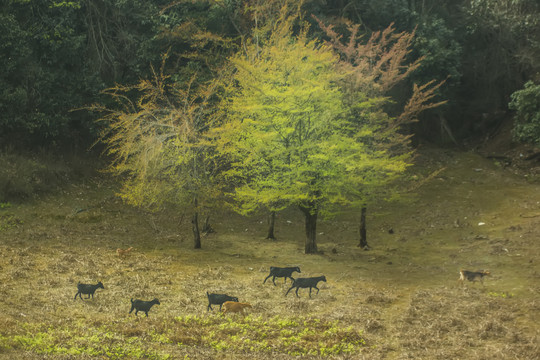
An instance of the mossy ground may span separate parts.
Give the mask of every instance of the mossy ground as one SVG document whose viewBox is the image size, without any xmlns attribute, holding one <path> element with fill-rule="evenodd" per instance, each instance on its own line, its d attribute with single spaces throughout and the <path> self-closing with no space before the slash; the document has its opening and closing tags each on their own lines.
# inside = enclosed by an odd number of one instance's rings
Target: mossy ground
<svg viewBox="0 0 540 360">
<path fill-rule="evenodd" d="M 303 355 L 308 358 L 361 359 L 531 359 L 540 357 L 539 334 L 540 185 L 473 153 L 436 150 L 420 154 L 417 166 L 411 171 L 409 187 L 417 194 L 405 202 L 377 204 L 368 209 L 368 238 L 372 251 L 358 249 L 357 215 L 345 214 L 331 220 L 321 220 L 318 227 L 318 245 L 323 254 L 303 255 L 303 221 L 301 213 L 293 210 L 277 214 L 276 241 L 265 240 L 266 217 L 263 213 L 247 218 L 224 211 L 212 214 L 211 223 L 216 232 L 203 238 L 203 250 L 192 250 L 189 215 L 171 211 L 153 215 L 123 204 L 114 196 L 116 184 L 98 175 L 20 204 L 3 202 L 0 212 L 0 359 L 88 359 L 93 358 L 132 359 L 285 359 Z M 320 293 L 309 298 L 306 290 L 284 296 L 289 286 L 282 279 L 262 284 L 270 266 L 301 266 L 303 276 L 325 275 L 329 282 L 320 284 Z M 254 305 L 247 315 L 220 316 L 217 310 L 207 312 L 206 291 L 228 293 Z M 129 315 L 130 297 L 150 300 L 156 296 L 162 304 L 153 307 L 148 317 Z M 481 283 L 458 285 L 459 269 L 488 269 L 493 274 Z M 74 300 L 77 282 L 92 283 L 102 280 L 106 290 L 98 289 L 93 300 Z M 116 248 L 135 247 L 131 255 L 123 259 L 117 258 Z"/>
</svg>

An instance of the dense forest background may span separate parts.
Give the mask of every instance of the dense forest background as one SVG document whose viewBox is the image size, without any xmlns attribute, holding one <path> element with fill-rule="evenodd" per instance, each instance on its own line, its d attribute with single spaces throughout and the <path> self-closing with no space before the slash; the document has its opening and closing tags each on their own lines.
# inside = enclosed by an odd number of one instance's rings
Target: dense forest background
<svg viewBox="0 0 540 360">
<path fill-rule="evenodd" d="M 241 47 L 245 38 L 255 38 L 262 25 L 272 21 L 286 1 L 234 0 L 183 1 L 157 0 L 114 0 L 44 1 L 10 0 L 2 3 L 0 15 L 0 63 L 3 70 L 0 76 L 0 145 L 17 149 L 56 149 L 60 151 L 86 151 L 97 141 L 101 125 L 94 120 L 100 115 L 85 110 L 90 104 L 111 102 L 111 96 L 103 96 L 102 91 L 116 84 L 131 85 L 152 77 L 152 70 L 160 67 L 163 53 L 169 53 L 164 71 L 176 82 L 187 82 L 195 76 L 201 82 L 209 79 L 224 60 Z M 416 140 L 428 139 L 441 144 L 462 144 L 497 131 L 503 121 L 511 119 L 517 114 L 514 132 L 518 140 L 534 143 L 540 142 L 538 107 L 540 95 L 540 4 L 535 0 L 349 0 L 305 0 L 300 8 L 306 20 L 313 23 L 309 37 L 324 40 L 324 35 L 311 15 L 333 25 L 347 37 L 346 23 L 360 24 L 360 30 L 366 41 L 374 31 L 386 29 L 392 22 L 397 31 L 416 32 L 409 61 L 425 57 L 420 67 L 407 80 L 409 84 L 393 89 L 395 102 L 408 97 L 411 83 L 422 83 L 434 79 L 447 81 L 438 91 L 438 100 L 449 100 L 444 106 L 424 112 L 418 122 L 407 128 Z"/>
</svg>

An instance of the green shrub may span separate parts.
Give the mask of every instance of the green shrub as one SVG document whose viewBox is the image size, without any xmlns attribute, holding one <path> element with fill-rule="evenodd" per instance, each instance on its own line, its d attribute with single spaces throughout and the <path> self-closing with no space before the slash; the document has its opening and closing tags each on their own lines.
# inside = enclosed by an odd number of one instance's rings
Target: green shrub
<svg viewBox="0 0 540 360">
<path fill-rule="evenodd" d="M 509 104 L 509 108 L 516 111 L 514 129 L 514 135 L 517 141 L 528 143 L 535 145 L 540 145 L 540 85 L 535 85 L 531 80 L 525 84 L 524 88 L 515 92 L 511 96 L 512 100 Z"/>
</svg>

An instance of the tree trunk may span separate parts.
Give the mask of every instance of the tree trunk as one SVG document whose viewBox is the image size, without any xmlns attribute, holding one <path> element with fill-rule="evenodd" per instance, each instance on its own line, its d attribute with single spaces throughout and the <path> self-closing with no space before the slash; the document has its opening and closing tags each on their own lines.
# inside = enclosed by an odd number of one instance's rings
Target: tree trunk
<svg viewBox="0 0 540 360">
<path fill-rule="evenodd" d="M 275 236 L 274 235 L 275 217 L 275 211 L 271 211 L 271 212 L 268 219 L 269 226 L 268 233 L 266 239 L 275 240 L 276 240 Z"/>
<path fill-rule="evenodd" d="M 214 230 L 211 226 L 209 221 L 210 215 L 206 216 L 202 231 L 205 234 L 213 233 L 214 231 Z"/>
<path fill-rule="evenodd" d="M 199 230 L 198 219 L 198 213 L 196 210 L 193 215 L 192 222 L 192 227 L 194 238 L 194 248 L 196 249 L 200 249 L 201 247 L 201 239 Z"/>
<path fill-rule="evenodd" d="M 358 247 L 360 247 L 365 250 L 369 250 L 369 246 L 367 241 L 366 220 L 366 214 L 367 210 L 366 207 L 362 207 L 361 209 L 360 224 L 359 233 L 360 231 L 360 241 Z"/>
<path fill-rule="evenodd" d="M 300 206 L 301 211 L 305 214 L 305 227 L 306 235 L 305 250 L 305 254 L 313 254 L 318 253 L 316 241 L 316 234 L 317 216 L 318 212 L 316 206 L 312 202 L 304 206 Z"/>
</svg>

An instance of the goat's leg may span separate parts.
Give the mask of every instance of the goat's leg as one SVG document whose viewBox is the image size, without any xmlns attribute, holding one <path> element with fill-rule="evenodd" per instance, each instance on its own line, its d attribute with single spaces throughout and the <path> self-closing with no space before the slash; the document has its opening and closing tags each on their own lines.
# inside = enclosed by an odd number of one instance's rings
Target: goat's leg
<svg viewBox="0 0 540 360">
<path fill-rule="evenodd" d="M 309 289 L 309 296 L 311 299 L 312 288 L 311 286 Z"/>
<path fill-rule="evenodd" d="M 207 308 L 207 312 L 208 311 L 212 310 L 211 304 L 210 302 Z"/>
<path fill-rule="evenodd" d="M 267 276 L 263 282 L 264 285 L 265 283 L 265 282 L 273 275 L 271 274 Z"/>
<path fill-rule="evenodd" d="M 316 286 L 313 288 L 317 289 L 317 295 L 319 292 L 319 288 Z"/>
<path fill-rule="evenodd" d="M 74 299 L 75 301 L 77 297 L 80 293 L 79 292 L 75 295 Z"/>
<path fill-rule="evenodd" d="M 294 285 L 290 287 L 286 293 L 285 296 L 287 296 L 291 289 L 292 290 L 294 287 Z"/>
<path fill-rule="evenodd" d="M 296 290 L 296 296 L 299 297 L 298 293 L 299 287 L 297 287 Z"/>
</svg>

